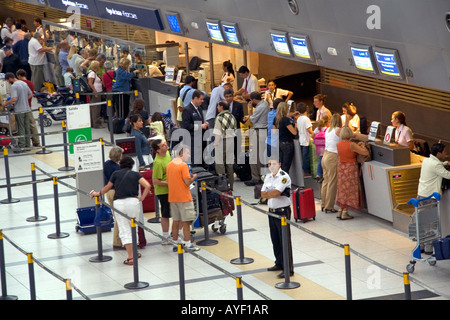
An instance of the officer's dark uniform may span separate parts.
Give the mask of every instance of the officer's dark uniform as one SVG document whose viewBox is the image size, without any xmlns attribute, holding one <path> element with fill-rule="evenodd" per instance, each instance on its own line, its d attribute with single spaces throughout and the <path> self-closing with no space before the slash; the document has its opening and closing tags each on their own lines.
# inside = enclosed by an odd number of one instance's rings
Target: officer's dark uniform
<svg viewBox="0 0 450 320">
<path fill-rule="evenodd" d="M 268 199 L 269 212 L 280 216 L 286 216 L 289 220 L 291 216 L 291 205 L 290 196 L 291 180 L 288 174 L 284 170 L 279 169 L 278 173 L 274 176 L 270 173 L 266 175 L 261 191 L 267 192 L 275 189 L 281 192 L 280 197 Z M 271 240 L 272 240 L 275 259 L 275 266 L 272 268 L 267 269 L 269 270 L 283 270 L 283 255 L 281 219 L 269 216 L 269 223 Z M 287 227 L 288 235 L 288 246 L 290 270 L 291 274 L 292 274 L 294 270 L 293 265 L 291 239 L 290 226 L 289 223 Z"/>
</svg>

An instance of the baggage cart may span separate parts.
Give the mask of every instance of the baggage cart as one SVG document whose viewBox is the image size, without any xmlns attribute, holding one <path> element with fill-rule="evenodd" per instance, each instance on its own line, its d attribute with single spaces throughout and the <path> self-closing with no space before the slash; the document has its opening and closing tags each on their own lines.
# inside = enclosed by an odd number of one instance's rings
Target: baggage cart
<svg viewBox="0 0 450 320">
<path fill-rule="evenodd" d="M 415 210 L 411 218 L 412 220 L 409 226 L 409 235 L 416 244 L 416 245 L 412 252 L 412 258 L 406 268 L 409 273 L 413 273 L 415 269 L 415 265 L 416 261 L 428 262 L 429 265 L 434 266 L 436 263 L 437 258 L 433 256 L 427 257 L 422 257 L 421 246 L 426 244 L 430 244 L 441 238 L 440 211 L 440 193 L 433 193 L 431 196 L 420 199 L 411 199 L 406 203 L 414 206 Z"/>
<path fill-rule="evenodd" d="M 114 221 L 111 209 L 105 206 L 100 206 L 100 212 L 96 212 L 96 206 L 80 208 L 76 209 L 77 219 L 77 223 L 75 227 L 76 232 L 80 231 L 86 234 L 96 233 L 96 226 L 100 225 L 102 229 L 102 232 L 109 231 L 114 227 Z"/>
</svg>

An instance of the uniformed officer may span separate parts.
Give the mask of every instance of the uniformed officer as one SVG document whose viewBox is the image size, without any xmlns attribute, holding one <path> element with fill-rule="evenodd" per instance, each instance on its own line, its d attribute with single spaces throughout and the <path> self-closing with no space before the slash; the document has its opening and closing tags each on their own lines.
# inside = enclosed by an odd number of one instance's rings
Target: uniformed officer
<svg viewBox="0 0 450 320">
<path fill-rule="evenodd" d="M 278 216 L 280 216 L 280 218 L 269 215 L 269 222 L 270 232 L 275 258 L 275 265 L 267 269 L 269 271 L 283 270 L 278 276 L 280 278 L 284 278 L 283 259 L 283 248 L 282 235 L 281 216 L 285 216 L 289 220 L 291 216 L 291 206 L 290 196 L 291 180 L 288 174 L 281 169 L 281 161 L 270 159 L 268 165 L 271 173 L 266 175 L 261 191 L 261 197 L 268 199 L 269 212 Z M 287 227 L 288 237 L 289 267 L 291 277 L 294 273 L 290 229 L 289 223 Z"/>
</svg>

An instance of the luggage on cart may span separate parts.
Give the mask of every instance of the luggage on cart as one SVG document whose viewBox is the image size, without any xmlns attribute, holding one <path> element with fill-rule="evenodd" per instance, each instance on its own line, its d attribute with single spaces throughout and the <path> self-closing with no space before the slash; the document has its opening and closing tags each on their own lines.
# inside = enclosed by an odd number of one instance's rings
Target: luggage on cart
<svg viewBox="0 0 450 320">
<path fill-rule="evenodd" d="M 311 188 L 305 188 L 301 187 L 294 190 L 292 194 L 292 200 L 293 212 L 295 221 L 302 220 L 304 223 L 310 219 L 315 220 L 316 213 L 315 206 L 314 193 Z"/>
<path fill-rule="evenodd" d="M 446 238 L 441 239 L 440 210 L 440 194 L 436 192 L 431 195 L 432 196 L 420 199 L 411 199 L 406 203 L 414 206 L 415 210 L 411 218 L 411 222 L 408 228 L 410 237 L 416 242 L 416 245 L 412 252 L 412 258 L 406 268 L 409 273 L 413 273 L 415 268 L 416 261 L 428 262 L 431 267 L 435 265 L 437 260 L 450 259 L 450 252 L 444 253 L 447 240 Z M 432 244 L 435 248 L 435 256 L 431 256 L 427 258 L 422 258 L 421 247 L 426 244 Z"/>
<path fill-rule="evenodd" d="M 111 209 L 105 206 L 101 205 L 99 208 L 99 212 L 96 212 L 96 208 L 94 205 L 93 207 L 77 208 L 76 212 L 77 216 L 77 223 L 75 228 L 77 232 L 80 231 L 86 234 L 95 233 L 97 225 L 101 226 L 103 232 L 106 231 L 110 231 L 114 226 L 114 221 Z"/>
<path fill-rule="evenodd" d="M 148 169 L 146 170 L 142 170 L 138 172 L 149 182 L 151 186 L 149 194 L 146 197 L 142 203 L 144 213 L 149 212 L 155 212 L 155 197 L 154 186 L 152 182 L 152 169 Z M 144 188 L 142 186 L 141 188 L 141 192 L 143 192 Z"/>
<path fill-rule="evenodd" d="M 219 195 L 220 203 L 222 211 L 223 216 L 227 216 L 229 213 L 232 217 L 234 209 L 235 211 L 234 198 L 227 197 L 223 195 Z M 230 190 L 226 191 L 223 191 L 223 193 L 227 194 L 231 196 L 232 196 L 232 191 Z"/>
</svg>

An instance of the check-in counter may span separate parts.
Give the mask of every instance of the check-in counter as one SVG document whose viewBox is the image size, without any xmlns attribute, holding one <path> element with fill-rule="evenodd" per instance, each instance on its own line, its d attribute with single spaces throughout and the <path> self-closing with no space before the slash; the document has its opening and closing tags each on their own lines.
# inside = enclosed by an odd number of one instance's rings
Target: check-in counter
<svg viewBox="0 0 450 320">
<path fill-rule="evenodd" d="M 368 213 L 393 223 L 394 228 L 403 232 L 407 232 L 408 225 L 410 221 L 410 216 L 414 211 L 414 207 L 406 203 L 411 199 L 417 196 L 418 185 L 420 176 L 421 164 L 423 157 L 413 154 L 407 148 L 399 147 L 395 145 L 387 145 L 372 142 L 372 158 L 375 160 L 367 162 L 362 165 L 362 172 Z"/>
</svg>

